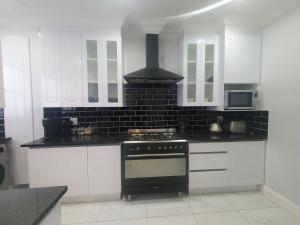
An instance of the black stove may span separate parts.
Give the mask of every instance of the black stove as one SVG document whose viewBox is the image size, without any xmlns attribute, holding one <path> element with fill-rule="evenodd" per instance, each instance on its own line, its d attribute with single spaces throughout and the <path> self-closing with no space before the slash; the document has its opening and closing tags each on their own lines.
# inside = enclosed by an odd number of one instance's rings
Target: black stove
<svg viewBox="0 0 300 225">
<path fill-rule="evenodd" d="M 130 200 L 132 195 L 149 193 L 166 192 L 175 192 L 180 194 L 188 191 L 188 145 L 187 141 L 179 137 L 176 133 L 176 129 L 148 129 L 144 130 L 138 129 L 133 130 L 129 130 L 127 139 L 122 143 L 122 192 Z"/>
<path fill-rule="evenodd" d="M 143 143 L 172 142 L 187 141 L 182 139 L 176 134 L 176 129 L 172 128 L 170 129 L 132 129 L 128 131 L 128 136 L 125 142 L 123 143 Z"/>
</svg>

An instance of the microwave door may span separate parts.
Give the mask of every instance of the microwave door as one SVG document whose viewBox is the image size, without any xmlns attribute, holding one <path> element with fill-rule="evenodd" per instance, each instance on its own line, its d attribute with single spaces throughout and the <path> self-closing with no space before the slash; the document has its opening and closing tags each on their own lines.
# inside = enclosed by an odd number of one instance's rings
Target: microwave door
<svg viewBox="0 0 300 225">
<path fill-rule="evenodd" d="M 229 92 L 228 95 L 228 108 L 231 109 L 253 109 L 253 92 Z"/>
</svg>

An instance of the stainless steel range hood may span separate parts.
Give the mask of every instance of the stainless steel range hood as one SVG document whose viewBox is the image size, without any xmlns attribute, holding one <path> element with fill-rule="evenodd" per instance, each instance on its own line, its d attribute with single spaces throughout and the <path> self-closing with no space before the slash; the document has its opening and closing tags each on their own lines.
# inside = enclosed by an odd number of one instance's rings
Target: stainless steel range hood
<svg viewBox="0 0 300 225">
<path fill-rule="evenodd" d="M 158 34 L 146 34 L 146 68 L 133 72 L 124 76 L 124 78 L 129 84 L 132 83 L 169 83 L 167 84 L 176 83 L 184 78 L 183 77 L 179 75 L 163 69 L 159 68 L 158 63 Z"/>
</svg>

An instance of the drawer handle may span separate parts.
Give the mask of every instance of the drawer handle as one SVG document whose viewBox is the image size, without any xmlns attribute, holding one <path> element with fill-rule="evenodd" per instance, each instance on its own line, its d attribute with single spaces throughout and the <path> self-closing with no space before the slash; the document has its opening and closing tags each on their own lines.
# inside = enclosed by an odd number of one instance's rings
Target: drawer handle
<svg viewBox="0 0 300 225">
<path fill-rule="evenodd" d="M 226 151 L 218 151 L 214 152 L 192 152 L 189 154 L 225 154 L 229 152 Z"/>
<path fill-rule="evenodd" d="M 190 172 L 207 172 L 222 171 L 227 171 L 227 169 L 205 169 L 203 170 L 190 170 Z"/>
</svg>

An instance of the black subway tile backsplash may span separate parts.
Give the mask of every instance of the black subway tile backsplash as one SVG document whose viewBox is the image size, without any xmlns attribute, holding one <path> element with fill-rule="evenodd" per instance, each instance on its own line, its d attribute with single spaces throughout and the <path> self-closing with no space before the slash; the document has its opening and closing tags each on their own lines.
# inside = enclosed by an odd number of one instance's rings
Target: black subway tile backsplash
<svg viewBox="0 0 300 225">
<path fill-rule="evenodd" d="M 4 115 L 4 109 L 0 108 L 0 138 L 4 138 L 5 136 L 5 130 Z"/>
<path fill-rule="evenodd" d="M 218 116 L 222 116 L 226 119 L 235 120 L 246 120 L 248 125 L 249 132 L 265 136 L 267 136 L 268 130 L 268 111 L 232 111 L 228 112 L 218 111 L 210 111 L 205 107 L 185 107 L 177 106 L 177 85 L 155 84 L 126 84 L 124 87 L 124 107 L 111 107 L 97 108 L 93 107 L 61 108 L 44 108 L 44 117 L 78 117 L 79 126 L 90 126 L 94 127 L 96 132 L 101 133 L 112 133 L 127 132 L 128 129 L 137 128 L 168 128 L 184 126 L 187 132 L 203 132 L 208 131 L 210 124 L 216 121 Z"/>
</svg>

